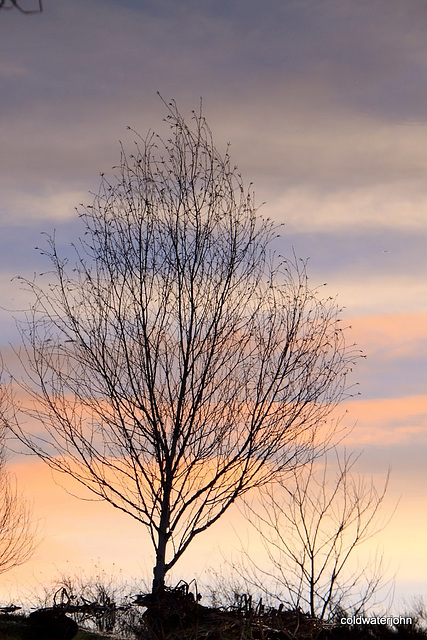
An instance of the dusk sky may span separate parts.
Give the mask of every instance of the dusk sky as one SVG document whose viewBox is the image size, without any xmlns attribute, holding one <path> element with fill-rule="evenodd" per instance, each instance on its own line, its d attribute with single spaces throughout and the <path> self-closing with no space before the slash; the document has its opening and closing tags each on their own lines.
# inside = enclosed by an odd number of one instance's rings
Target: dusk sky
<svg viewBox="0 0 427 640">
<path fill-rule="evenodd" d="M 379 545 L 384 554 L 387 576 L 396 575 L 396 601 L 427 595 L 427 389 L 427 5 L 424 0 L 135 0 L 44 0 L 44 13 L 25 16 L 15 10 L 0 10 L 0 241 L 1 343 L 5 361 L 19 339 L 13 317 L 30 303 L 14 275 L 30 277 L 50 266 L 35 248 L 46 246 L 42 233 L 55 231 L 59 247 L 67 247 L 82 230 L 74 207 L 91 201 L 90 191 L 97 192 L 100 171 L 108 173 L 120 157 L 119 141 L 130 147 L 134 138 L 127 125 L 144 135 L 150 128 L 164 133 L 165 107 L 156 94 L 175 99 L 182 114 L 189 116 L 203 98 L 203 110 L 221 153 L 230 141 L 232 164 L 237 164 L 246 184 L 252 183 L 263 214 L 284 225 L 277 249 L 285 255 L 309 258 L 308 271 L 313 286 L 327 283 L 321 294 L 336 297 L 347 324 L 353 326 L 347 335 L 366 355 L 352 375 L 361 395 L 342 406 L 345 424 L 354 428 L 346 440 L 346 448 L 364 452 L 358 468 L 381 484 L 389 466 L 392 471 L 385 516 L 401 498 L 393 519 L 367 551 Z M 37 459 L 10 456 L 9 462 L 43 532 L 41 544 L 27 565 L 0 576 L 0 603 L 65 570 L 97 564 L 131 577 L 151 572 L 152 551 L 143 528 L 107 505 L 76 500 L 53 483 L 49 470 Z M 244 521 L 235 510 L 194 543 L 175 570 L 174 576 L 191 578 L 237 550 Z"/>
</svg>

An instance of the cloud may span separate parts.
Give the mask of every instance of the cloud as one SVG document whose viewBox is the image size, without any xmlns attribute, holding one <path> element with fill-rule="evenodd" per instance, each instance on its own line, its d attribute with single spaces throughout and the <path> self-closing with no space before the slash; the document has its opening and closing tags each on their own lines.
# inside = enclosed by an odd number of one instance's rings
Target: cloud
<svg viewBox="0 0 427 640">
<path fill-rule="evenodd" d="M 406 111 L 415 101 L 405 101 L 394 118 L 384 111 L 392 90 L 400 97 L 400 85 L 420 73 L 425 45 L 423 25 L 427 18 L 411 1 L 403 12 L 398 2 L 392 2 L 386 15 L 377 7 L 352 3 L 268 2 L 263 11 L 254 3 L 238 1 L 229 6 L 214 6 L 211 2 L 157 3 L 106 3 L 101 15 L 96 2 L 68 4 L 59 0 L 37 23 L 21 23 L 18 37 L 11 31 L 1 35 L 6 54 L 2 67 L 5 84 L 1 121 L 3 129 L 1 171 L 4 215 L 13 215 L 23 220 L 30 216 L 58 215 L 52 193 L 61 202 L 97 186 L 97 172 L 108 169 L 118 158 L 118 141 L 128 123 L 144 133 L 150 127 L 161 127 L 156 89 L 160 89 L 167 99 L 175 95 L 185 111 L 197 106 L 200 95 L 205 97 L 205 109 L 220 148 L 232 140 L 232 156 L 249 180 L 254 179 L 260 200 L 268 199 L 270 212 L 296 230 L 379 225 L 420 228 L 426 196 L 424 178 L 427 167 L 424 150 L 427 140 L 425 118 L 415 119 Z"/>
<path fill-rule="evenodd" d="M 354 340 L 368 358 L 359 362 L 354 373 L 354 378 L 360 382 L 359 390 L 364 398 L 397 398 L 405 396 L 416 396 L 425 392 L 427 345 L 427 317 L 425 313 L 414 313 L 402 314 L 398 313 L 381 316 L 362 316 L 354 318 L 346 318 L 352 329 L 347 332 L 347 340 Z"/>
<path fill-rule="evenodd" d="M 402 185 L 397 182 L 395 185 L 385 184 L 352 189 L 332 188 L 328 191 L 324 186 L 318 189 L 311 185 L 298 187 L 284 188 L 280 195 L 273 196 L 264 208 L 273 219 L 285 223 L 287 232 L 291 234 L 310 233 L 359 233 L 363 230 L 367 233 L 383 230 L 394 230 L 402 232 L 426 231 L 426 222 L 425 213 L 427 205 L 427 191 L 423 188 Z M 306 181 L 316 181 L 316 173 L 307 169 Z M 371 177 L 375 178 L 375 169 L 372 169 Z M 351 177 L 353 168 L 349 167 L 348 172 Z M 351 154 L 350 147 L 347 153 Z M 338 180 L 337 185 L 343 182 Z"/>
<path fill-rule="evenodd" d="M 361 399 L 343 404 L 341 408 L 347 409 L 348 413 L 347 420 L 357 420 L 357 425 L 345 441 L 347 446 L 384 446 L 384 442 L 389 446 L 400 446 L 408 442 L 413 446 L 424 446 L 427 441 L 427 396 L 410 396 L 406 397 L 390 398 L 385 399 L 379 398 L 368 400 Z"/>
<path fill-rule="evenodd" d="M 421 313 L 425 311 L 425 301 L 427 297 L 427 282 L 418 274 L 410 275 L 406 273 L 400 276 L 394 274 L 386 275 L 382 273 L 378 275 L 374 274 L 358 279 L 356 273 L 352 278 L 346 275 L 334 277 L 332 294 L 337 294 L 339 303 L 345 306 L 349 311 L 350 315 L 364 315 L 388 313 L 392 314 L 409 313 Z"/>
<path fill-rule="evenodd" d="M 391 360 L 406 357 L 424 358 L 427 354 L 427 313 L 410 313 L 406 314 L 389 314 L 381 316 L 362 316 L 346 319 L 352 326 L 352 335 L 358 344 L 363 345 L 364 352 L 370 357 L 379 357 L 386 360 Z"/>
</svg>

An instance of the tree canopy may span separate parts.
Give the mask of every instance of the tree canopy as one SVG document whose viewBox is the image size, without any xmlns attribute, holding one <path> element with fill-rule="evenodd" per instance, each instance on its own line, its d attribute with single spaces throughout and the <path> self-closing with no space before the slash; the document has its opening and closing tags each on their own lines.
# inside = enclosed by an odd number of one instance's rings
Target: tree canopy
<svg viewBox="0 0 427 640">
<path fill-rule="evenodd" d="M 228 153 L 219 154 L 201 110 L 187 124 L 173 102 L 167 105 L 170 131 L 167 140 L 153 133 L 138 139 L 131 155 L 122 146 L 120 163 L 111 179 L 102 174 L 101 186 L 91 205 L 80 210 L 84 231 L 74 247 L 74 261 L 61 256 L 53 236 L 45 252 L 52 268 L 41 280 L 25 281 L 34 298 L 32 307 L 21 327 L 26 380 L 20 383 L 29 398 L 20 408 L 38 420 L 35 433 L 23 429 L 18 410 L 12 427 L 19 438 L 53 469 L 70 475 L 89 490 L 147 526 L 156 553 L 153 589 L 162 589 L 167 571 L 177 562 L 195 537 L 217 521 L 237 498 L 255 486 L 260 486 L 315 455 L 315 434 L 324 428 L 332 411 L 347 392 L 347 374 L 357 356 L 353 347 L 346 347 L 338 310 L 332 298 L 324 300 L 309 285 L 304 262 L 280 258 L 271 248 L 278 228 L 260 215 Z"/>
</svg>

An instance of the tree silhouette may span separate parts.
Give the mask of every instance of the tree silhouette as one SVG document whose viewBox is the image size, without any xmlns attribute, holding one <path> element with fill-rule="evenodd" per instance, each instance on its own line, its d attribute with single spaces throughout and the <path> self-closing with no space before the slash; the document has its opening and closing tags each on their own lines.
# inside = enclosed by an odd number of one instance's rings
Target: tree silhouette
<svg viewBox="0 0 427 640">
<path fill-rule="evenodd" d="M 336 618 L 339 612 L 351 610 L 355 615 L 365 610 L 385 584 L 382 580 L 381 558 L 363 563 L 355 557 L 360 546 L 383 530 L 388 521 L 379 522 L 378 517 L 388 488 L 389 472 L 382 487 L 379 491 L 372 481 L 355 473 L 354 468 L 359 456 L 340 454 L 335 450 L 335 465 L 331 465 L 330 459 L 326 454 L 323 461 L 312 461 L 303 468 L 294 469 L 280 489 L 277 485 L 260 488 L 261 498 L 258 504 L 245 501 L 245 512 L 248 520 L 260 534 L 271 566 L 255 564 L 249 554 L 244 552 L 244 562 L 234 568 L 252 584 L 265 591 L 265 584 L 274 584 L 273 593 L 292 608 L 307 610 L 312 616 L 322 620 Z"/>
<path fill-rule="evenodd" d="M 258 214 L 252 194 L 246 190 L 227 153 L 219 155 L 200 109 L 188 125 L 173 102 L 167 105 L 170 137 L 166 140 L 152 133 L 135 143 L 134 154 L 128 155 L 122 146 L 121 161 L 112 180 L 104 176 L 94 202 L 80 212 L 85 230 L 75 247 L 75 264 L 60 256 L 52 236 L 45 254 L 50 258 L 52 269 L 42 281 L 25 281 L 35 301 L 21 329 L 24 348 L 20 356 L 29 376 L 22 385 L 34 404 L 20 407 L 39 421 L 35 434 L 21 429 L 19 411 L 12 426 L 17 436 L 54 470 L 65 472 L 100 497 L 147 526 L 155 552 L 153 591 L 162 590 L 166 576 L 196 536 L 217 521 L 239 496 L 314 456 L 316 433 L 324 428 L 330 413 L 347 392 L 346 377 L 357 355 L 353 348 L 346 348 L 334 300 L 322 300 L 308 285 L 304 262 L 276 257 L 270 248 L 278 228 Z"/>
<path fill-rule="evenodd" d="M 31 511 L 26 502 L 21 497 L 18 492 L 15 479 L 6 469 L 5 444 L 6 429 L 4 425 L 0 429 L 0 575 L 26 562 L 31 556 L 35 547 L 36 532 L 31 522 Z M 6 392 L 3 388 L 0 393 L 0 401 L 3 413 L 8 400 Z"/>
</svg>

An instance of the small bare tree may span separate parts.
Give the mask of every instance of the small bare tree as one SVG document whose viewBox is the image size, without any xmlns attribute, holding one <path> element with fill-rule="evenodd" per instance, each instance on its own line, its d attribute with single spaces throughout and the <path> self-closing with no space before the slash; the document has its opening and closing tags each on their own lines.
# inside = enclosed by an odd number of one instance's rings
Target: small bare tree
<svg viewBox="0 0 427 640">
<path fill-rule="evenodd" d="M 26 562 L 31 556 L 35 547 L 35 531 L 31 521 L 31 513 L 27 503 L 19 495 L 14 477 L 6 470 L 5 455 L 5 428 L 0 426 L 0 574 L 8 571 Z M 0 401 L 4 400 L 3 396 Z"/>
<path fill-rule="evenodd" d="M 382 488 L 379 492 L 373 482 L 351 472 L 358 458 L 352 454 L 340 457 L 336 451 L 336 471 L 333 476 L 326 454 L 323 464 L 319 461 L 312 461 L 303 468 L 294 469 L 288 482 L 262 488 L 259 506 L 245 502 L 245 511 L 248 519 L 261 536 L 270 564 L 270 570 L 255 564 L 248 553 L 244 554 L 246 560 L 238 569 L 255 586 L 266 591 L 266 583 L 273 585 L 269 595 L 285 600 L 293 609 L 302 608 L 318 619 L 332 618 L 348 606 L 356 613 L 364 609 L 378 593 L 382 580 L 381 561 L 378 557 L 363 564 L 359 557 L 353 570 L 356 552 L 361 545 L 381 531 L 386 524 L 378 522 L 379 512 L 387 490 L 389 473 Z"/>
<path fill-rule="evenodd" d="M 54 470 L 65 472 L 100 497 L 147 526 L 155 551 L 153 591 L 163 589 L 165 575 L 184 553 L 193 539 L 218 520 L 238 497 L 313 455 L 315 432 L 324 428 L 332 410 L 348 391 L 346 377 L 358 353 L 346 347 L 334 300 L 322 300 L 308 285 L 304 264 L 277 258 L 268 249 L 278 232 L 272 223 L 259 217 L 251 193 L 245 191 L 240 175 L 216 149 L 202 113 L 195 113 L 189 126 L 172 103 L 168 105 L 169 140 L 152 134 L 136 143 L 134 154 L 128 156 L 122 147 L 121 163 L 114 181 L 104 177 L 92 206 L 84 208 L 80 214 L 86 229 L 75 249 L 76 263 L 60 257 L 53 237 L 46 252 L 52 263 L 47 289 L 35 282 L 25 282 L 35 298 L 33 307 L 21 329 L 25 352 L 20 354 L 30 379 L 23 386 L 35 403 L 25 411 L 38 420 L 38 433 L 32 434 L 20 428 L 18 414 L 13 428 L 17 436 Z"/>
</svg>

